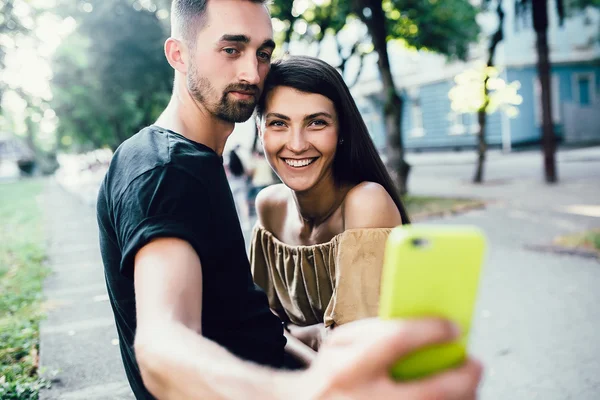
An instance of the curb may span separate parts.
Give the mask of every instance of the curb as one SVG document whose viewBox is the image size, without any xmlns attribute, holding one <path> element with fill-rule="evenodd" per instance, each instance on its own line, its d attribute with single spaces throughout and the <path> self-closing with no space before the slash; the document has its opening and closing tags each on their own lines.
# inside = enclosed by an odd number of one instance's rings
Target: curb
<svg viewBox="0 0 600 400">
<path fill-rule="evenodd" d="M 594 259 L 600 262 L 600 252 L 583 248 L 574 247 L 570 247 L 555 245 L 524 245 L 525 248 L 529 250 L 540 252 L 559 254 L 566 255 L 570 255 L 582 257 L 590 259 Z"/>
<path fill-rule="evenodd" d="M 427 212 L 421 212 L 414 214 L 410 215 L 411 222 L 416 222 L 425 221 L 430 219 L 437 218 L 449 217 L 463 214 L 474 210 L 478 210 L 485 209 L 489 202 L 478 200 L 474 200 L 469 203 L 455 206 L 450 209 L 446 210 Z"/>
</svg>

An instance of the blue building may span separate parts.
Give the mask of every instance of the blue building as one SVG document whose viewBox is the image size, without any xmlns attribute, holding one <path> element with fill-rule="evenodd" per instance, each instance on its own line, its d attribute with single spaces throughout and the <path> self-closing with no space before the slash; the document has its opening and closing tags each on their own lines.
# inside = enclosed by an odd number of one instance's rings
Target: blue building
<svg viewBox="0 0 600 400">
<path fill-rule="evenodd" d="M 498 21 L 493 12 L 478 19 L 486 38 L 481 43 L 472 47 L 471 58 L 465 62 L 448 62 L 444 57 L 429 53 L 412 51 L 390 42 L 389 48 L 392 70 L 398 90 L 404 97 L 402 128 L 405 149 L 452 148 L 471 147 L 475 145 L 478 128 L 476 114 L 460 114 L 453 112 L 448 94 L 454 83 L 454 77 L 487 57 L 488 36 L 496 29 Z M 557 135 L 562 142 L 573 143 L 600 142 L 600 10 L 590 8 L 571 15 L 560 27 L 555 11 L 551 9 L 549 35 L 553 116 Z M 530 18 L 515 19 L 514 0 L 505 0 L 504 40 L 499 44 L 496 53 L 496 65 L 502 72 L 502 78 L 507 82 L 519 81 L 520 85 L 519 94 L 523 100 L 516 117 L 511 118 L 500 112 L 488 115 L 486 139 L 490 145 L 502 147 L 507 150 L 517 146 L 538 143 L 541 137 L 540 87 L 537 75 L 536 62 L 535 33 L 531 26 Z M 367 60 L 361 78 L 352 90 L 376 144 L 381 148 L 385 146 L 385 131 L 382 115 L 381 85 L 374 57 Z"/>
</svg>

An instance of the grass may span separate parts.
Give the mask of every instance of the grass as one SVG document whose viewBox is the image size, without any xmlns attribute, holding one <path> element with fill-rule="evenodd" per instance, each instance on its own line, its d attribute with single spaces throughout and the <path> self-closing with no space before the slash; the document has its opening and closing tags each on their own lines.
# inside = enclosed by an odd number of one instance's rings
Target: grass
<svg viewBox="0 0 600 400">
<path fill-rule="evenodd" d="M 456 213 L 470 209 L 483 207 L 484 203 L 478 200 L 455 198 L 444 198 L 420 196 L 414 196 L 408 195 L 403 197 L 403 202 L 411 219 L 416 221 L 430 217 Z"/>
<path fill-rule="evenodd" d="M 44 234 L 41 222 L 42 215 L 37 199 L 42 189 L 42 182 L 38 180 L 26 180 L 0 185 L 0 294 L 0 370 L 0 400 L 25 399 L 38 399 L 39 389 L 47 383 L 38 376 L 39 322 L 42 316 L 41 306 L 42 300 L 42 283 L 47 271 L 44 265 L 45 254 L 44 249 Z"/>
<path fill-rule="evenodd" d="M 555 240 L 555 244 L 565 247 L 583 249 L 596 252 L 600 257 L 600 229 L 596 229 L 585 232 L 561 237 Z"/>
</svg>

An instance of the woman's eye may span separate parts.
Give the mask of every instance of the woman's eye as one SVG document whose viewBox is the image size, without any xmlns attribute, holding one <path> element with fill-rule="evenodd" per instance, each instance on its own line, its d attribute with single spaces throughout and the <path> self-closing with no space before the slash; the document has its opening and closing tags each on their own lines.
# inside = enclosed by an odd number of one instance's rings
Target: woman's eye
<svg viewBox="0 0 600 400">
<path fill-rule="evenodd" d="M 268 125 L 269 126 L 282 127 L 286 125 L 282 122 L 284 121 L 273 120 L 275 121 L 271 121 Z"/>
<path fill-rule="evenodd" d="M 327 124 L 327 122 L 323 120 L 313 120 L 310 125 L 319 126 L 326 126 Z"/>
</svg>

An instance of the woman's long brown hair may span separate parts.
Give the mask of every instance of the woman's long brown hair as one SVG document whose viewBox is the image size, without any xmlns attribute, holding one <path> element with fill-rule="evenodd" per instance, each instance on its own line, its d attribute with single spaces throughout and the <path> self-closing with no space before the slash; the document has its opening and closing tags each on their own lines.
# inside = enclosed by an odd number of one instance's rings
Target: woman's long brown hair
<svg viewBox="0 0 600 400">
<path fill-rule="evenodd" d="M 302 92 L 320 94 L 331 100 L 336 108 L 339 124 L 339 138 L 343 141 L 338 146 L 333 164 L 333 175 L 336 183 L 358 184 L 365 181 L 369 181 L 377 183 L 384 187 L 396 205 L 400 213 L 403 224 L 409 224 L 410 220 L 391 178 L 383 163 L 353 98 L 343 79 L 336 69 L 327 63 L 317 58 L 305 56 L 293 56 L 274 62 L 266 79 L 264 90 L 257 107 L 258 116 L 262 118 L 265 108 L 266 95 L 276 87 L 281 86 L 291 87 Z"/>
</svg>

